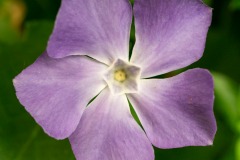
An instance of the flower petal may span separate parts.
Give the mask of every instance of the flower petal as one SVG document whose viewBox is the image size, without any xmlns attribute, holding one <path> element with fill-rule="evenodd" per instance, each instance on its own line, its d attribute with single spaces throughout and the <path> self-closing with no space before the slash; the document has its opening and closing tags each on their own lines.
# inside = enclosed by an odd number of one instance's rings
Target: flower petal
<svg viewBox="0 0 240 160">
<path fill-rule="evenodd" d="M 78 160 L 143 160 L 154 160 L 154 154 L 153 149 L 150 142 L 145 134 L 135 121 L 131 115 L 128 104 L 127 98 L 123 95 L 119 96 L 115 96 L 111 94 L 109 89 L 107 87 L 93 102 L 85 111 L 77 129 L 70 137 L 70 142 L 72 146 L 73 151 L 75 155 Z"/>
<path fill-rule="evenodd" d="M 60 10 L 57 17 L 54 30 L 51 36 L 49 41 L 47 50 L 49 55 L 55 58 L 60 58 L 71 55 L 87 55 L 92 57 L 102 62 L 107 64 L 111 64 L 116 58 L 120 58 L 128 61 L 130 28 L 132 19 L 132 9 L 130 4 L 128 0 L 118 0 L 113 2 L 112 0 L 63 0 Z"/>
<path fill-rule="evenodd" d="M 206 37 L 209 25 L 211 24 L 212 9 L 203 4 L 201 0 L 135 0 L 134 11 L 136 31 L 136 43 L 134 47 L 131 62 L 142 67 L 142 78 L 150 77 L 169 72 L 187 66 L 196 61 L 202 56 L 205 46 Z"/>
<path fill-rule="evenodd" d="M 106 66 L 83 56 L 73 56 L 61 59 L 53 59 L 48 57 L 47 53 L 45 53 L 38 58 L 36 62 L 26 69 L 14 79 L 14 85 L 18 99 L 25 108 L 42 127 L 46 133 L 55 138 L 60 139 L 68 137 L 76 129 L 83 111 L 89 101 L 105 87 L 105 82 L 99 77 L 101 77 L 100 73 L 106 69 Z"/>
<path fill-rule="evenodd" d="M 216 124 L 213 112 L 213 101 L 214 97 L 213 92 L 213 81 L 211 76 L 208 71 L 201 69 L 192 69 L 174 77 L 166 79 L 153 79 L 141 80 L 140 85 L 141 86 L 139 94 L 129 94 L 128 96 L 130 101 L 135 109 L 144 128 L 152 144 L 160 148 L 173 148 L 187 146 L 196 146 L 194 145 L 203 146 L 212 144 L 214 136 L 216 132 Z"/>
</svg>

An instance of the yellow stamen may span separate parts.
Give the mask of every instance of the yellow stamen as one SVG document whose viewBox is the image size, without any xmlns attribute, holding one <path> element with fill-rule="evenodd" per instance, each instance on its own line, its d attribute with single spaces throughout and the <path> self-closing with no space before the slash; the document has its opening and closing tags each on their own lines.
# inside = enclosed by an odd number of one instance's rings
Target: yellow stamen
<svg viewBox="0 0 240 160">
<path fill-rule="evenodd" d="M 125 71 L 123 70 L 117 70 L 116 72 L 115 70 L 114 77 L 114 78 L 116 81 L 123 82 L 125 81 L 127 77 Z"/>
</svg>

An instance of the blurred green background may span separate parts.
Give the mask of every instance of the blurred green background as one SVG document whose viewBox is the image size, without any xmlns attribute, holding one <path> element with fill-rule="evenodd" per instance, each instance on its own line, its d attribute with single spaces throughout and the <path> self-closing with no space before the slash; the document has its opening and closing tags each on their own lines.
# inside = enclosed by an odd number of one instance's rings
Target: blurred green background
<svg viewBox="0 0 240 160">
<path fill-rule="evenodd" d="M 31 63 L 45 50 L 48 38 L 53 28 L 54 20 L 60 5 L 60 0 L 0 0 L 0 160 L 74 160 L 74 156 L 71 150 L 68 140 L 58 141 L 46 135 L 19 103 L 16 97 L 12 83 L 12 79 Z M 209 69 L 213 74 L 215 82 L 215 104 L 214 109 L 217 121 L 218 129 L 213 146 L 205 147 L 188 147 L 177 149 L 164 150 L 160 149 L 155 149 L 156 160 L 240 160 L 240 0 L 206 0 L 205 2 L 214 9 L 212 25 L 210 28 L 207 40 L 205 53 L 201 60 L 188 67 L 188 68 L 199 67 Z M 134 42 L 134 32 L 131 33 L 131 46 Z"/>
</svg>

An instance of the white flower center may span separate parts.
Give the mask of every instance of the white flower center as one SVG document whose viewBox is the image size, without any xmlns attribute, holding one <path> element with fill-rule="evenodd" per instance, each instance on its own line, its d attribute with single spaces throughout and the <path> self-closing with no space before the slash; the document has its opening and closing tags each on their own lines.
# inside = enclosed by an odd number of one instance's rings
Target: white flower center
<svg viewBox="0 0 240 160">
<path fill-rule="evenodd" d="M 131 64 L 120 59 L 117 59 L 107 70 L 104 74 L 103 78 L 107 83 L 110 89 L 113 94 L 136 93 L 138 90 L 138 83 L 140 76 L 141 69 L 138 67 Z"/>
</svg>

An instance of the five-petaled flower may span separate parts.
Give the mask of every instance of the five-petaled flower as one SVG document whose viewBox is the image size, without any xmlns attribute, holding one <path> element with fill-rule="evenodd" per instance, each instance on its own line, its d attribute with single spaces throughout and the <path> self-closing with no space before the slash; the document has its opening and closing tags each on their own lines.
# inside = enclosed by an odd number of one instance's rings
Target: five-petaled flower
<svg viewBox="0 0 240 160">
<path fill-rule="evenodd" d="M 135 0 L 133 10 L 128 0 L 63 0 L 58 14 L 53 32 L 49 40 L 46 52 L 14 79 L 14 84 L 19 101 L 42 127 L 46 133 L 57 139 L 69 138 L 74 154 L 78 160 L 154 160 L 153 145 L 160 148 L 172 148 L 198 145 L 202 146 L 212 144 L 216 129 L 216 124 L 213 112 L 213 81 L 209 72 L 203 69 L 192 69 L 176 76 L 164 79 L 149 78 L 185 67 L 198 60 L 203 54 L 208 29 L 211 22 L 212 9 L 203 4 L 201 0 Z M 129 40 L 132 17 L 132 13 L 135 17 L 136 41 L 130 60 L 129 59 Z M 132 104 L 143 126 L 144 132 L 131 115 L 128 101 Z M 89 101 L 98 94 L 94 101 L 88 105 Z"/>
</svg>

